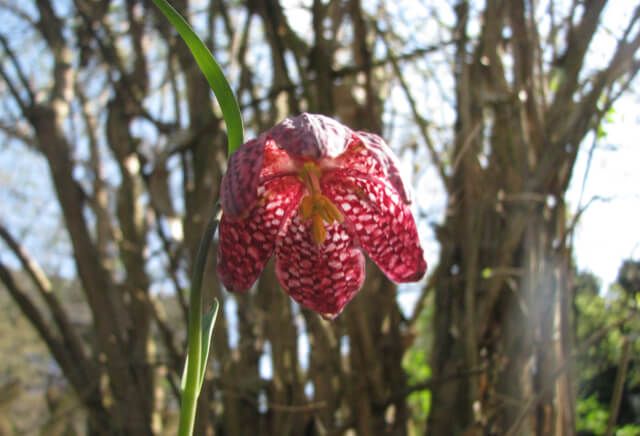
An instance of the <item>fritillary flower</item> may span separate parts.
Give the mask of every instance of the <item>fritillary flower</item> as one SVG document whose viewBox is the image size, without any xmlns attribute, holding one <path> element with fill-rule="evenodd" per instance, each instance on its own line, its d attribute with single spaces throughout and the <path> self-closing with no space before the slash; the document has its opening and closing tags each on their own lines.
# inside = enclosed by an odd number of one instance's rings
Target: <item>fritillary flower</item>
<svg viewBox="0 0 640 436">
<path fill-rule="evenodd" d="M 218 273 L 223 284 L 229 291 L 243 291 L 251 287 L 274 252 L 276 273 L 281 286 L 296 302 L 317 312 L 327 319 L 334 319 L 361 288 L 365 275 L 364 250 L 389 278 L 396 282 L 418 281 L 427 269 L 414 220 L 408 206 L 410 198 L 401 178 L 396 159 L 383 139 L 374 134 L 353 130 L 325 116 L 305 113 L 285 120 L 244 145 L 231 155 L 227 172 L 222 181 L 222 217 L 219 228 Z"/>
</svg>

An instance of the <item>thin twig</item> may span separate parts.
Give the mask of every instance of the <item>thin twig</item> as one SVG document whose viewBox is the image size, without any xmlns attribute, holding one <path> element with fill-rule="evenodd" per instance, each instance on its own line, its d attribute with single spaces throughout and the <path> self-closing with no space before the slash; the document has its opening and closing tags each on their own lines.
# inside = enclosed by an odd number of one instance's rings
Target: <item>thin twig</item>
<svg viewBox="0 0 640 436">
<path fill-rule="evenodd" d="M 436 378 L 431 378 L 427 380 L 408 386 L 394 393 L 389 397 L 385 401 L 384 407 L 395 402 L 402 400 L 409 395 L 415 392 L 430 390 L 437 386 L 449 383 L 457 380 L 464 379 L 487 373 L 491 369 L 487 366 L 483 365 L 475 368 L 443 375 Z"/>
<path fill-rule="evenodd" d="M 384 33 L 376 26 L 376 30 L 385 45 L 388 55 L 388 59 L 392 66 L 397 80 L 398 80 L 408 102 L 410 106 L 415 121 L 418 125 L 422 136 L 424 140 L 432 160 L 437 169 L 443 184 L 447 188 L 449 179 L 445 170 L 444 165 L 437 152 L 428 131 L 429 127 L 429 123 L 419 113 L 416 102 L 403 75 L 396 56 L 392 52 L 391 47 Z"/>
<path fill-rule="evenodd" d="M 8 114 L 5 113 L 5 120 L 0 120 L 0 129 L 5 135 L 20 141 L 25 145 L 34 149 L 36 149 L 38 145 L 37 139 L 32 135 L 24 129 L 22 130 L 15 120 L 14 124 L 10 124 L 6 123 L 6 118 Z"/>
<path fill-rule="evenodd" d="M 594 196 L 583 206 L 579 208 L 577 212 L 574 215 L 571 221 L 567 227 L 564 232 L 558 240 L 562 242 L 570 235 L 570 240 L 568 244 L 569 247 L 573 246 L 573 236 L 578 223 L 581 217 L 586 210 L 596 201 L 608 202 L 613 199 L 610 197 Z M 563 244 L 559 244 L 560 248 Z"/>
<path fill-rule="evenodd" d="M 463 144 L 458 154 L 455 158 L 452 165 L 451 170 L 451 174 L 455 174 L 457 168 L 460 164 L 465 153 L 466 153 L 476 137 L 480 132 L 483 126 L 481 122 L 478 122 L 467 136 L 465 139 Z"/>
<path fill-rule="evenodd" d="M 15 54 L 9 45 L 8 41 L 4 35 L 0 34 L 0 42 L 2 45 L 13 65 L 15 71 L 19 79 L 29 98 L 28 105 L 31 106 L 35 101 L 34 93 L 33 92 L 21 66 Z"/>
<path fill-rule="evenodd" d="M 0 75 L 6 84 L 8 89 L 10 93 L 13 97 L 16 103 L 20 109 L 23 115 L 27 113 L 30 106 L 25 102 L 23 100 L 18 90 L 15 85 L 12 81 L 9 75 L 4 68 L 0 67 Z"/>
<path fill-rule="evenodd" d="M 274 411 L 289 413 L 304 413 L 327 408 L 329 404 L 324 400 L 300 404 L 285 404 L 266 401 L 266 407 Z M 240 399 L 250 402 L 255 406 L 259 406 L 259 404 L 254 397 L 245 393 L 239 392 L 223 387 L 221 388 L 222 392 L 229 397 Z"/>
<path fill-rule="evenodd" d="M 34 18 L 30 16 L 27 12 L 16 6 L 20 2 L 15 2 L 15 0 L 0 0 L 0 8 L 1 8 L 12 13 L 17 17 L 23 20 L 30 25 L 35 29 L 37 28 L 37 23 Z"/>
</svg>

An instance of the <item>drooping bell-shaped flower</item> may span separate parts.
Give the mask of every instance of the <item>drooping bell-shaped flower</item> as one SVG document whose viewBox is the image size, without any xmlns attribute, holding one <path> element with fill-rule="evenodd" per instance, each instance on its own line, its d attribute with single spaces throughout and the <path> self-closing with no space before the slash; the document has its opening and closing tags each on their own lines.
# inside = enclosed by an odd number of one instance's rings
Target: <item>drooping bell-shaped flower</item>
<svg viewBox="0 0 640 436">
<path fill-rule="evenodd" d="M 364 279 L 364 250 L 389 278 L 396 282 L 418 281 L 424 274 L 427 267 L 420 244 L 415 222 L 408 207 L 410 200 L 400 175 L 396 159 L 383 139 L 374 134 L 353 130 L 325 116 L 305 113 L 285 120 L 242 146 L 230 156 L 228 170 L 222 181 L 222 204 L 223 214 L 219 229 L 218 272 L 222 282 L 229 291 L 248 290 L 256 280 L 274 251 L 276 274 L 284 290 L 296 301 L 330 319 L 338 315 L 361 287 Z"/>
</svg>

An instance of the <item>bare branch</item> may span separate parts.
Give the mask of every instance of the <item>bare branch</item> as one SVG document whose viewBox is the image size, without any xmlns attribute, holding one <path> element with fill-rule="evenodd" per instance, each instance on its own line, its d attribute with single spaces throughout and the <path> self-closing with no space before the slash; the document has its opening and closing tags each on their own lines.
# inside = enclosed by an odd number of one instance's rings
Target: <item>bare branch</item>
<svg viewBox="0 0 640 436">
<path fill-rule="evenodd" d="M 35 98 L 33 92 L 27 79 L 13 51 L 10 47 L 6 38 L 4 35 L 0 34 L 0 42 L 10 59 L 23 88 L 26 92 L 29 98 L 26 106 L 31 106 L 35 102 Z"/>
<path fill-rule="evenodd" d="M 18 7 L 19 2 L 15 2 L 14 0 L 0 0 L 0 8 L 8 11 L 12 13 L 17 17 L 24 21 L 30 25 L 34 28 L 36 28 L 37 24 L 33 17 L 32 17 L 26 12 Z"/>
<path fill-rule="evenodd" d="M 632 18 L 630 19 L 628 24 L 623 34 L 620 39 L 620 41 L 627 41 L 631 31 L 640 18 L 640 5 L 638 5 L 634 10 L 634 12 Z"/>
<path fill-rule="evenodd" d="M 142 101 L 147 85 L 146 63 L 142 46 L 142 31 L 141 24 L 134 26 L 137 30 L 132 37 L 138 39 L 137 45 L 140 52 L 137 56 L 133 73 L 126 70 L 122 56 L 118 53 L 114 35 L 110 27 L 102 20 L 96 23 L 102 31 L 103 36 L 97 32 L 90 13 L 85 5 L 81 4 L 79 0 L 74 0 L 78 14 L 85 24 L 93 39 L 97 44 L 105 62 L 119 73 L 116 81 L 113 74 L 109 74 L 109 80 L 114 88 L 118 90 L 126 99 L 128 115 L 139 116 L 153 123 L 160 132 L 167 133 L 176 127 L 176 123 L 167 123 L 156 119 L 144 106 Z M 133 15 L 132 11 L 128 12 Z"/>
<path fill-rule="evenodd" d="M 454 157 L 452 166 L 451 167 L 451 174 L 455 174 L 463 159 L 465 155 L 468 151 L 472 144 L 476 141 L 477 137 L 482 131 L 483 123 L 477 123 L 464 139 L 464 141 L 458 152 Z"/>
<path fill-rule="evenodd" d="M 449 382 L 463 378 L 468 378 L 488 373 L 491 370 L 486 366 L 481 366 L 476 368 L 449 374 L 414 384 L 408 387 L 401 395 L 406 396 L 419 391 L 431 390 L 435 386 L 448 383 Z"/>
<path fill-rule="evenodd" d="M 84 351 L 81 340 L 72 326 L 69 317 L 53 292 L 51 284 L 45 273 L 38 264 L 12 236 L 4 226 L 0 223 L 0 238 L 2 238 L 13 253 L 20 261 L 22 266 L 34 283 L 40 295 L 46 303 L 48 308 L 51 312 L 64 342 L 65 346 L 71 354 L 71 358 L 80 370 L 80 367 L 84 373 L 83 375 L 87 380 L 96 374 L 91 374 L 91 370 L 87 365 L 87 357 Z"/>
<path fill-rule="evenodd" d="M 15 281 L 11 273 L 0 260 L 0 282 L 2 282 L 14 301 L 18 304 L 22 312 L 38 332 L 51 352 L 58 358 L 62 357 L 61 354 L 63 348 L 58 340 L 52 332 L 52 330 L 46 321 L 43 315 L 28 295 Z M 67 360 L 65 357 L 61 361 Z"/>
<path fill-rule="evenodd" d="M 570 247 L 573 246 L 573 237 L 578 224 L 580 219 L 584 213 L 591 205 L 597 201 L 607 202 L 613 199 L 608 197 L 594 196 L 588 200 L 586 204 L 582 205 L 580 202 L 578 209 L 567 226 L 564 232 L 558 240 L 564 242 L 568 235 L 570 239 L 567 245 Z M 559 248 L 563 246 L 560 244 Z"/>
<path fill-rule="evenodd" d="M 608 65 L 592 76 L 591 80 L 591 91 L 576 104 L 571 96 L 563 103 L 558 102 L 559 94 L 553 104 L 556 108 L 562 104 L 569 105 L 570 109 L 565 108 L 566 112 L 558 118 L 550 118 L 548 130 L 555 131 L 547 148 L 548 153 L 544 154 L 536 170 L 536 176 L 532 179 L 536 185 L 544 184 L 544 178 L 554 172 L 549 169 L 560 167 L 564 159 L 575 160 L 580 142 L 591 127 L 598 124 L 614 102 L 611 98 L 607 100 L 604 109 L 598 109 L 598 103 L 602 96 L 608 94 L 619 98 L 621 91 L 611 95 L 611 89 L 619 78 L 626 74 L 630 77 L 623 83 L 622 90 L 627 88 L 640 69 L 640 60 L 634 58 L 640 46 L 640 31 L 630 40 L 623 40 L 619 41 Z M 571 153 L 558 152 L 558 147 L 563 147 L 568 144 L 573 147 Z M 568 178 L 563 181 L 565 185 L 569 182 Z"/>
<path fill-rule="evenodd" d="M 262 19 L 266 34 L 265 36 L 271 51 L 273 74 L 273 86 L 278 88 L 282 87 L 288 91 L 287 106 L 287 113 L 300 113 L 298 100 L 292 92 L 294 88 L 294 84 L 286 64 L 285 54 L 287 50 L 291 50 L 295 57 L 300 75 L 304 76 L 302 67 L 300 69 L 300 58 L 306 54 L 309 49 L 303 48 L 307 45 L 293 31 L 286 20 L 282 7 L 276 0 L 265 0 L 258 3 L 256 8 Z M 282 114 L 278 114 L 273 112 L 279 108 L 274 107 L 271 116 L 272 120 L 269 124 L 273 124 L 277 118 L 282 118 Z M 308 87 L 301 88 L 306 91 Z"/>
<path fill-rule="evenodd" d="M 7 73 L 2 65 L 0 65 L 0 75 L 3 79 L 7 86 L 14 100 L 21 110 L 22 114 L 26 114 L 29 108 L 29 104 L 23 100 L 17 88 Z"/>
<path fill-rule="evenodd" d="M 151 297 L 149 307 L 153 318 L 159 330 L 170 359 L 170 366 L 174 373 L 180 376 L 180 372 L 182 368 L 183 359 L 181 354 L 176 347 L 175 340 L 172 327 L 167 322 L 163 312 L 157 300 L 153 297 Z"/>
<path fill-rule="evenodd" d="M 63 21 L 56 14 L 49 0 L 37 0 L 36 2 L 40 18 L 37 24 L 37 27 L 51 51 L 54 63 L 53 70 L 53 85 L 49 99 L 52 101 L 57 99 L 63 101 L 70 90 L 71 66 L 71 52 L 67 44 L 63 29 Z"/>
<path fill-rule="evenodd" d="M 0 129 L 8 136 L 16 139 L 22 142 L 26 145 L 35 149 L 37 146 L 37 141 L 35 137 L 18 126 L 14 124 L 6 124 L 4 120 L 0 120 Z"/>
<path fill-rule="evenodd" d="M 181 312 L 185 325 L 187 325 L 188 319 L 188 305 L 184 295 L 183 290 L 178 279 L 179 259 L 177 255 L 182 250 L 183 246 L 176 250 L 173 248 L 171 242 L 163 229 L 161 221 L 162 217 L 159 211 L 154 208 L 157 223 L 155 227 L 158 237 L 162 240 L 163 249 L 169 261 L 168 273 L 174 286 L 176 297 L 181 309 Z M 148 183 L 147 177 L 145 180 Z"/>
<path fill-rule="evenodd" d="M 442 162 L 429 133 L 429 123 L 419 113 L 416 102 L 411 92 L 398 63 L 386 38 L 379 28 L 376 29 L 387 49 L 388 59 L 392 66 L 396 77 L 402 88 L 406 98 L 410 105 L 415 122 L 418 124 L 422 136 L 429 151 L 432 160 L 437 169 L 443 184 L 445 187 L 449 187 L 449 178 Z"/>
<path fill-rule="evenodd" d="M 606 4 L 606 0 L 591 0 L 584 2 L 584 12 L 577 27 L 570 26 L 567 37 L 568 43 L 565 51 L 558 63 L 561 69 L 565 70 L 566 78 L 562 87 L 554 101 L 554 104 L 551 110 L 551 115 L 555 114 L 559 104 L 563 104 L 563 100 L 569 95 L 573 94 L 577 86 L 579 73 L 583 66 L 585 56 L 589 46 L 596 32 L 599 22 L 601 14 Z M 574 17 L 577 3 L 574 3 L 570 17 Z"/>
<path fill-rule="evenodd" d="M 413 60 L 421 57 L 425 55 L 439 52 L 448 46 L 455 44 L 457 41 L 453 39 L 424 47 L 415 49 L 404 53 L 396 54 L 393 56 L 393 61 L 399 62 L 400 61 Z M 353 75 L 362 72 L 362 66 L 346 66 L 334 71 L 332 75 L 333 78 L 340 78 Z M 373 60 L 371 64 L 372 67 L 381 67 L 391 63 L 392 59 L 391 57 L 384 58 L 386 59 Z"/>
</svg>

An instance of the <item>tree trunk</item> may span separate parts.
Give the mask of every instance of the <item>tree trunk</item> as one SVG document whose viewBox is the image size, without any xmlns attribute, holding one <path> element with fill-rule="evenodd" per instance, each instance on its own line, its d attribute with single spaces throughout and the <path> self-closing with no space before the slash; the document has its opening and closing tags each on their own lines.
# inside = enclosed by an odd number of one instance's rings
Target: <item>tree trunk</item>
<svg viewBox="0 0 640 436">
<path fill-rule="evenodd" d="M 581 142 L 590 129 L 597 128 L 604 113 L 594 103 L 602 98 L 604 107 L 611 107 L 611 78 L 631 65 L 633 56 L 628 47 L 640 47 L 640 37 L 618 44 L 611 63 L 593 76 L 593 89 L 581 90 L 578 79 L 605 1 L 589 1 L 577 25 L 569 29 L 564 53 L 558 57 L 557 66 L 565 75 L 550 99 L 547 93 L 549 76 L 542 71 L 542 48 L 537 47 L 537 23 L 528 11 L 534 5 L 523 0 L 508 2 L 488 1 L 483 14 L 483 27 L 475 42 L 467 34 L 470 10 L 468 1 L 457 1 L 455 69 L 457 114 L 451 173 L 445 180 L 449 199 L 445 221 L 436 232 L 443 251 L 432 281 L 435 288 L 433 371 L 434 379 L 460 374 L 453 382 L 437 385 L 433 391 L 433 405 L 427 428 L 429 435 L 498 434 L 535 436 L 575 434 L 573 378 L 569 372 L 557 372 L 570 351 L 569 300 L 570 249 L 567 245 L 568 225 L 564 199 Z M 501 53 L 508 46 L 513 61 L 508 70 Z M 506 41 L 502 32 L 508 26 L 512 36 Z M 638 67 L 630 67 L 632 78 Z M 481 375 L 464 376 L 478 370 Z"/>
</svg>

